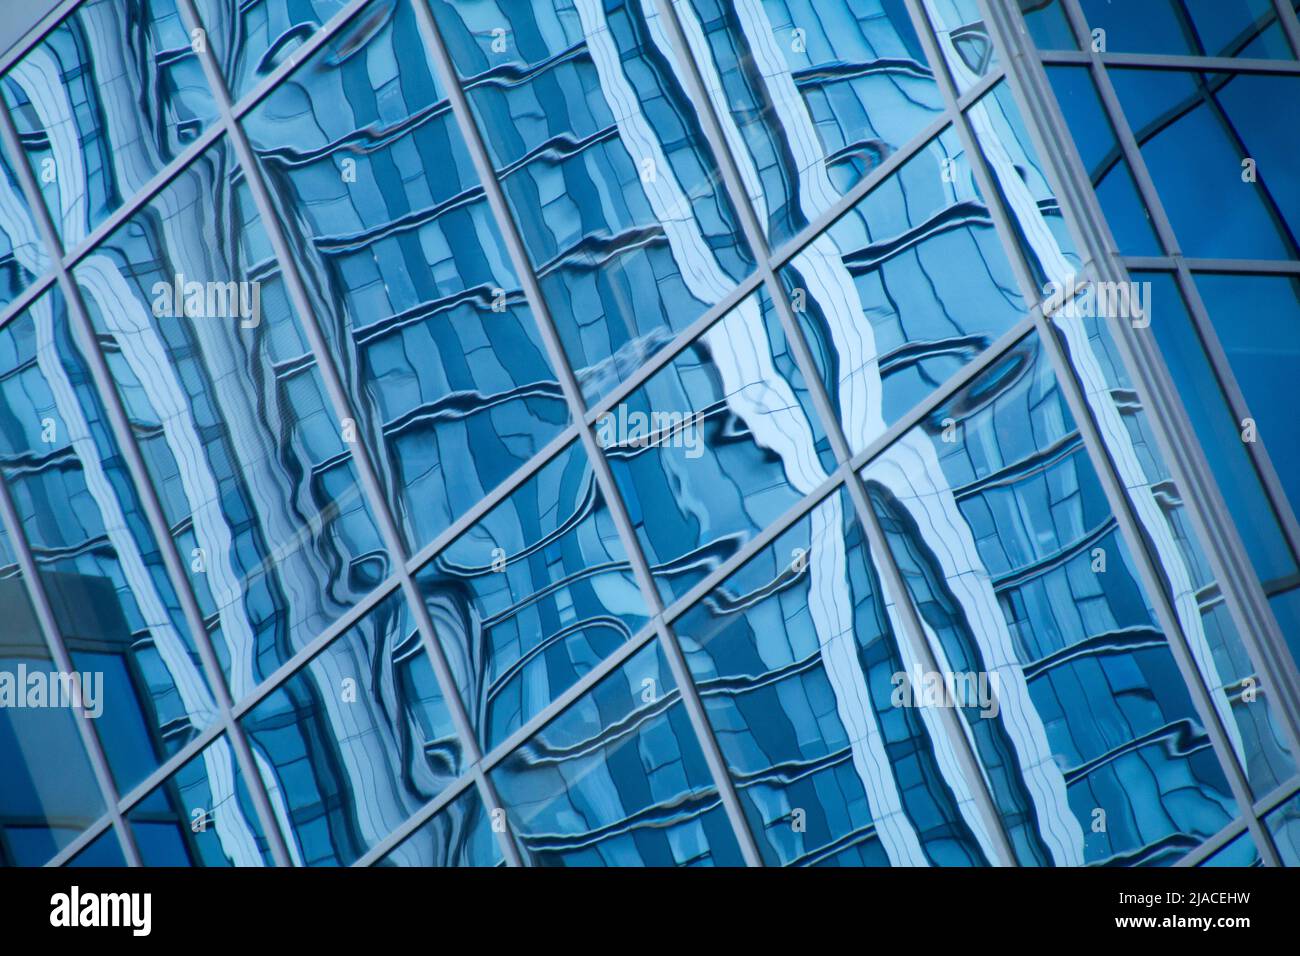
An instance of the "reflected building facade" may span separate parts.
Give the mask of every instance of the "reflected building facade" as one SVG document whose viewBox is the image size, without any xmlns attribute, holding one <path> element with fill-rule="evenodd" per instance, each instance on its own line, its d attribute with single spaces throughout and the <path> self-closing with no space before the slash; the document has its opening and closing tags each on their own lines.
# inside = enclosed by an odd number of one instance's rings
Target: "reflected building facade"
<svg viewBox="0 0 1300 956">
<path fill-rule="evenodd" d="M 52 669 L 103 674 L 103 713 L 0 705 L 0 862 L 10 865 L 847 866 L 1300 865 L 1300 448 L 1283 406 L 1300 359 L 1300 188 L 1288 171 L 1297 132 L 1276 119 L 1300 83 L 1300 24 L 1290 0 L 1140 0 L 555 0 L 509 3 L 456 0 L 66 0 L 0 62 L 0 609 L 0 674 Z"/>
</svg>

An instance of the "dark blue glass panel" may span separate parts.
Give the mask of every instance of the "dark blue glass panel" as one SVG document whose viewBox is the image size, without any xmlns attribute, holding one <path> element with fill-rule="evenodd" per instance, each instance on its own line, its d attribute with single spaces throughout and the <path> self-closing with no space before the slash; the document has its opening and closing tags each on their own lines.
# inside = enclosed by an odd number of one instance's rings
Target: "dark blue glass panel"
<svg viewBox="0 0 1300 956">
<path fill-rule="evenodd" d="M 1270 596 L 1269 600 L 1274 615 L 1295 659 L 1300 662 L 1300 588 Z"/>
<path fill-rule="evenodd" d="M 1295 796 L 1263 819 L 1272 836 L 1283 866 L 1300 867 L 1300 796 Z"/>
<path fill-rule="evenodd" d="M 1249 415 L 1256 421 L 1259 442 L 1263 444 L 1293 509 L 1300 509 L 1300 434 L 1293 424 L 1290 395 L 1294 394 L 1296 370 L 1300 369 L 1300 279 L 1276 276 L 1198 274 L 1195 281 L 1218 339 L 1246 401 Z"/>
<path fill-rule="evenodd" d="M 1019 6 L 1027 27 L 1037 47 L 1044 50 L 1051 49 L 1076 50 L 1078 45 L 1061 4 L 1061 0 L 1019 0 Z"/>
<path fill-rule="evenodd" d="M 1273 0 L 1086 0 L 1081 0 L 1089 29 L 1105 29 L 1105 52 L 1186 55 L 1291 58 L 1292 53 L 1278 22 Z"/>
<path fill-rule="evenodd" d="M 0 791 L 0 866 L 39 866 L 49 861 L 106 810 L 70 707 L 27 706 L 33 699 L 29 692 L 32 674 L 49 675 L 56 670 L 25 587 L 25 582 L 6 530 L 0 526 L 0 617 L 5 623 L 0 629 L 0 770 L 4 775 Z"/>
<path fill-rule="evenodd" d="M 215 718 L 215 704 L 193 641 L 81 352 L 72 335 L 62 292 L 55 286 L 0 331 L 0 469 L 8 485 L 66 645 L 77 669 L 101 673 L 113 703 L 95 723 L 120 792 L 126 792 Z"/>
<path fill-rule="evenodd" d="M 835 467 L 834 458 L 769 298 L 762 290 L 742 302 L 665 367 L 596 422 L 598 436 L 666 604 L 682 596 L 704 576 L 825 480 Z"/>
<path fill-rule="evenodd" d="M 1045 66 L 1046 72 L 1071 133 L 1071 138 L 1095 190 L 1110 229 L 1121 252 L 1127 255 L 1152 256 L 1163 255 L 1164 251 L 1158 240 L 1148 211 L 1139 193 L 1130 167 L 1121 150 L 1087 67 L 1061 66 Z"/>
<path fill-rule="evenodd" d="M 490 773 L 506 809 L 510 828 L 528 862 L 538 866 L 740 866 L 743 859 L 665 658 L 657 642 L 644 648 L 548 724 Z"/>
<path fill-rule="evenodd" d="M 75 246 L 165 166 L 216 117 L 215 104 L 174 0 L 90 0 L 77 8 L 0 79 L 0 90 L 17 126 L 31 166 L 65 248 Z"/>
<path fill-rule="evenodd" d="M 1257 848 L 1250 832 L 1245 831 L 1203 861 L 1199 865 L 1203 867 L 1243 867 L 1263 865 Z"/>
<path fill-rule="evenodd" d="M 233 99 L 238 100 L 280 65 L 294 58 L 315 33 L 336 14 L 348 5 L 348 0 L 195 0 L 195 5 L 208 34 L 208 39 L 224 74 Z M 373 8 L 359 17 L 363 22 L 379 15 Z M 372 6 L 381 9 L 391 0 L 385 0 Z"/>
<path fill-rule="evenodd" d="M 491 867 L 502 865 L 503 857 L 489 814 L 484 807 L 477 788 L 471 784 L 466 790 L 377 862 L 378 866 L 423 867 Z"/>
<path fill-rule="evenodd" d="M 376 6 L 334 38 L 243 120 L 269 185 L 286 213 L 286 228 L 316 313 L 331 339 L 355 406 L 364 416 L 364 435 L 382 468 L 393 510 L 415 549 L 428 542 L 553 438 L 570 420 L 565 401 L 445 96 L 431 72 L 409 2 Z"/>
<path fill-rule="evenodd" d="M 573 443 L 448 546 L 417 574 L 418 583 L 485 751 L 497 745 L 637 632 L 647 622 L 649 613 L 582 445 Z"/>
<path fill-rule="evenodd" d="M 458 0 L 432 6 L 502 183 L 568 357 L 587 401 L 597 400 L 673 335 L 716 303 L 755 267 L 691 103 L 655 5 L 623 0 L 600 4 L 487 6 Z"/>
<path fill-rule="evenodd" d="M 851 448 L 861 451 L 918 402 L 987 347 L 1025 314 L 1024 302 L 956 133 L 950 129 L 934 140 L 864 198 L 800 254 L 781 274 Z"/>
<path fill-rule="evenodd" d="M 384 600 L 242 718 L 273 804 L 282 808 L 280 820 L 294 865 L 350 865 L 436 795 L 464 770 L 460 742 L 413 619 L 400 593 Z"/>
<path fill-rule="evenodd" d="M 238 167 L 223 138 L 190 165 L 151 202 L 106 238 L 73 272 L 131 422 L 205 618 L 219 621 L 226 642 L 218 648 L 235 698 L 239 699 L 388 575 L 389 562 L 360 486 L 346 431 L 332 412 L 320 374 Z"/>
<path fill-rule="evenodd" d="M 123 867 L 127 864 L 114 828 L 110 827 L 63 866 L 70 868 L 80 868 Z"/>
<path fill-rule="evenodd" d="M 1046 357 L 1032 334 L 881 455 L 864 472 L 868 490 L 906 584 L 936 644 L 945 672 L 988 675 L 998 707 L 960 706 L 1013 844 L 1022 864 L 1170 864 L 1228 823 L 1237 812 L 1227 782 L 1137 575 L 1123 538 Z"/>
<path fill-rule="evenodd" d="M 191 867 L 273 866 L 273 858 L 231 746 L 225 737 L 221 737 L 179 768 L 131 809 L 127 816 L 143 866 Z"/>
<path fill-rule="evenodd" d="M 845 4 L 840 0 L 811 0 L 733 3 L 728 0 L 676 0 L 675 6 L 757 214 L 774 246 L 794 237 L 839 197 L 941 114 L 942 100 L 904 5 L 881 0 Z M 983 64 L 990 48 L 985 36 L 983 53 L 962 47 Z"/>
<path fill-rule="evenodd" d="M 1108 71 L 1185 256 L 1196 257 L 1294 259 L 1300 252 L 1295 233 L 1300 226 L 1300 181 L 1294 175 L 1294 158 L 1300 150 L 1300 125 L 1279 121 L 1276 105 L 1300 99 L 1300 76 L 1184 72 L 1111 67 Z M 1243 179 L 1250 171 L 1242 166 L 1247 159 L 1254 163 L 1252 183 Z"/>
<path fill-rule="evenodd" d="M 980 865 L 989 859 L 966 782 L 949 773 L 952 758 L 931 711 L 894 706 L 895 675 L 907 672 L 912 654 L 899 643 L 892 600 L 885 595 L 845 491 L 830 496 L 673 623 L 765 861 L 770 865 Z"/>
<path fill-rule="evenodd" d="M 1296 559 L 1290 550 L 1242 438 L 1243 427 L 1230 409 L 1173 277 L 1167 273 L 1133 273 L 1134 280 L 1151 282 L 1151 331 L 1155 333 L 1161 352 L 1227 504 L 1237 529 L 1261 579 L 1268 580 L 1284 577 L 1297 571 Z"/>
</svg>

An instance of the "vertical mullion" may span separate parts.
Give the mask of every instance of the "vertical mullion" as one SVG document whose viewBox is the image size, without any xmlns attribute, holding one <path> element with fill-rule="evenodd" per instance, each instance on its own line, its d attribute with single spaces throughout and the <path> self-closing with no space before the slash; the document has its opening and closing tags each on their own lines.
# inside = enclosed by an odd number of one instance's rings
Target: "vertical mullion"
<svg viewBox="0 0 1300 956">
<path fill-rule="evenodd" d="M 1273 865 L 1278 865 L 1277 853 L 1249 812 L 1252 790 L 1218 713 L 1212 690 L 1206 686 L 1171 599 L 1141 531 L 1141 521 L 1109 453 L 1070 360 L 1048 316 L 1038 307 L 1035 314 L 1040 340 L 1047 351 L 1062 392 L 1113 511 L 1170 648 L 1206 730 L 1241 813 L 1251 822 L 1264 854 Z M 1010 217 L 967 118 L 962 113 L 958 126 L 975 174 L 1013 262 L 1028 298 L 1041 298 L 1022 251 L 1015 242 Z M 984 4 L 985 19 L 997 43 L 1009 51 L 1018 51 L 1005 35 L 1013 32 Z M 1008 66 L 1008 84 L 1018 104 L 1025 99 L 1015 64 Z M 1105 278 L 1108 262 L 1102 253 L 1092 260 L 1093 268 Z M 951 94 L 944 76 L 945 97 Z M 918 0 L 905 0 L 912 6 Z"/>
<path fill-rule="evenodd" d="M 718 792 L 747 864 L 761 867 L 762 858 L 748 824 L 731 779 L 675 636 L 662 621 L 663 604 L 611 471 L 588 421 L 582 394 L 534 272 L 454 66 L 426 0 L 413 0 L 417 21 L 439 78 L 446 91 L 491 209 L 532 312 L 594 474 L 655 624 L 658 636 Z"/>
<path fill-rule="evenodd" d="M 0 134 L 14 161 L 13 166 L 53 264 L 64 296 L 72 329 L 80 338 L 94 388 L 104 406 L 110 428 L 124 460 L 162 558 L 172 587 L 181 603 L 185 620 L 201 659 L 217 709 L 216 719 L 226 730 L 277 866 L 289 864 L 289 858 L 247 740 L 232 716 L 230 695 L 200 608 L 182 564 L 164 512 L 132 430 L 129 419 L 74 279 L 62 263 L 60 239 L 24 152 L 8 109 L 0 105 Z"/>
<path fill-rule="evenodd" d="M 1278 20 L 1289 42 L 1292 49 L 1293 56 L 1300 58 L 1300 22 L 1290 0 L 1273 0 L 1278 16 Z"/>
<path fill-rule="evenodd" d="M 19 516 L 4 479 L 0 476 L 0 521 L 7 532 L 23 576 L 26 589 L 33 606 L 47 647 L 57 668 L 68 675 L 77 671 L 63 640 L 51 605 Z M 96 781 L 117 838 L 128 865 L 134 867 L 142 865 L 135 842 L 119 808 L 119 797 L 104 750 L 83 708 L 73 708 L 73 718 L 91 763 Z"/>
<path fill-rule="evenodd" d="M 281 270 L 291 302 L 298 315 L 334 414 L 340 423 L 350 419 L 361 429 L 362 421 L 354 409 L 311 304 L 311 300 L 253 150 L 233 112 L 230 94 L 210 43 L 205 43 L 198 55 L 220 113 L 219 121 L 224 127 Z M 407 549 L 362 433 L 348 445 L 360 479 L 365 498 L 375 518 L 390 561 L 400 577 L 402 589 L 456 729 L 468 764 L 477 764 L 482 753 L 456 683 L 434 630 L 432 620 L 407 565 Z M 191 30 L 204 28 L 192 0 L 178 0 L 178 5 Z M 479 779 L 481 795 L 488 808 L 500 806 L 488 781 Z M 509 839 L 501 839 L 502 851 L 511 865 L 520 865 L 517 849 Z"/>
<path fill-rule="evenodd" d="M 716 157 L 727 194 L 738 215 L 799 370 L 832 447 L 837 463 L 849 462 L 853 456 L 801 328 L 773 266 L 772 253 L 727 143 L 724 132 L 672 0 L 656 0 L 677 60 L 700 115 L 702 129 Z M 861 475 L 850 469 L 844 481 L 876 565 L 902 619 L 901 633 L 923 668 L 934 673 L 940 670 L 919 614 L 865 490 Z M 963 719 L 951 708 L 939 708 L 936 715 L 951 748 L 971 786 L 974 803 L 1002 866 L 1018 865 L 1015 853 Z"/>
</svg>

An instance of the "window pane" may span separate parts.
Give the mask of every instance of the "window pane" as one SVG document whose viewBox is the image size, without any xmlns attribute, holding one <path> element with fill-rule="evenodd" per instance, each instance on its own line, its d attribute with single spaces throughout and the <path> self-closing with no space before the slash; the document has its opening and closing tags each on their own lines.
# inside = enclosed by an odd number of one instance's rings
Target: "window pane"
<svg viewBox="0 0 1300 956">
<path fill-rule="evenodd" d="M 349 0 L 296 0 L 292 2 L 248 2 L 244 0 L 194 0 L 217 60 L 221 65 L 233 98 L 237 100 L 250 91 L 277 67 L 294 56 L 319 28 L 348 5 Z M 372 9 L 361 16 L 361 20 L 369 20 L 377 14 Z"/>
<path fill-rule="evenodd" d="M 978 0 L 923 0 L 924 6 L 935 31 L 937 40 L 959 94 L 963 93 L 984 76 L 999 68 L 999 58 L 982 18 Z"/>
<path fill-rule="evenodd" d="M 1262 866 L 1263 864 L 1251 834 L 1247 830 L 1232 840 L 1226 845 L 1198 865 L 1204 867 L 1237 867 Z"/>
<path fill-rule="evenodd" d="M 1300 866 L 1300 796 L 1295 796 L 1267 816 L 1264 821 L 1272 836 L 1283 865 L 1290 867 Z"/>
<path fill-rule="evenodd" d="M 1272 0 L 1141 0 L 1137 2 L 1113 2 L 1109 0 L 1081 0 L 1090 30 L 1105 29 L 1105 52 L 1115 52 L 1183 55 L 1291 58 L 1291 51 L 1278 22 Z"/>
<path fill-rule="evenodd" d="M 465 792 L 421 826 L 376 864 L 380 866 L 431 867 L 490 867 L 502 865 L 503 859 L 497 837 L 492 828 L 492 823 L 475 786 L 470 785 Z"/>
<path fill-rule="evenodd" d="M 35 278 L 48 270 L 51 264 L 37 228 L 29 205 L 9 160 L 0 152 L 0 311 L 9 305 Z"/>
<path fill-rule="evenodd" d="M 534 866 L 740 866 L 743 860 L 661 649 L 657 642 L 642 649 L 507 758 L 490 774 L 506 807 L 510 827 L 528 861 Z"/>
</svg>

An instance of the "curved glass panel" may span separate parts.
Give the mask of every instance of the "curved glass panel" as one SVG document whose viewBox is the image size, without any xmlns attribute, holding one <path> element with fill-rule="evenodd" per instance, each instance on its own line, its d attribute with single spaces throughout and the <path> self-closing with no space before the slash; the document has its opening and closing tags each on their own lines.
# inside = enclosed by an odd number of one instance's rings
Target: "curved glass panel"
<svg viewBox="0 0 1300 956">
<path fill-rule="evenodd" d="M 335 419 L 305 334 L 288 300 L 283 279 L 237 166 L 223 138 L 182 171 L 165 189 L 76 264 L 74 275 L 131 422 L 204 616 L 219 622 L 225 641 L 218 649 L 235 699 L 240 698 L 389 575 L 391 568 L 360 486 L 349 445 L 354 436 Z"/>
<path fill-rule="evenodd" d="M 195 646 L 81 352 L 70 331 L 63 293 L 55 286 L 0 331 L 0 466 L 75 668 L 103 675 L 104 691 L 112 701 L 95 724 L 120 792 L 129 790 L 216 718 L 216 706 Z"/>
<path fill-rule="evenodd" d="M 228 739 L 222 736 L 185 764 L 134 806 L 127 816 L 144 866 L 188 867 L 272 866 L 272 856 Z"/>
<path fill-rule="evenodd" d="M 564 348 L 587 401 L 596 401 L 680 330 L 723 298 L 754 266 L 682 78 L 654 4 L 624 0 L 603 4 L 491 6 L 457 0 L 431 5 L 521 233 Z"/>
<path fill-rule="evenodd" d="M 986 676 L 1000 703 L 983 709 L 958 700 L 1012 842 L 1022 864 L 1169 864 L 1230 822 L 1237 809 L 1211 744 L 1140 583 L 1087 453 L 1036 335 L 1029 336 L 863 470 L 869 494 L 944 671 Z M 1202 660 L 1210 648 L 1193 647 L 1193 657 Z"/>
<path fill-rule="evenodd" d="M 502 741 L 646 625 L 649 613 L 582 445 L 574 443 L 450 544 L 419 572 L 416 579 L 485 751 Z"/>
<path fill-rule="evenodd" d="M 142 0 L 128 4 L 115 0 L 91 0 L 82 4 L 0 78 L 0 90 L 22 138 L 26 154 L 65 249 L 79 243 L 197 137 L 216 116 L 215 104 L 174 0 Z"/>
<path fill-rule="evenodd" d="M 240 722 L 248 736 L 295 865 L 350 865 L 459 776 L 465 766 L 460 741 L 410 612 L 399 591 L 383 601 L 261 701 Z"/>
<path fill-rule="evenodd" d="M 916 663 L 910 648 L 899 643 L 894 603 L 884 592 L 845 491 L 830 496 L 673 623 L 766 864 L 802 866 L 981 865 L 992 853 L 973 806 L 968 784 L 955 770 L 955 757 L 932 710 L 900 706 L 895 691 Z"/>
<path fill-rule="evenodd" d="M 1264 865 L 1249 830 L 1241 834 L 1206 859 L 1199 865 L 1203 867 L 1246 867 Z"/>
<path fill-rule="evenodd" d="M 942 112 L 941 96 L 904 6 L 879 0 L 848 4 L 838 0 L 774 1 L 675 0 L 676 11 L 752 204 L 773 246 L 792 238 Z"/>
<path fill-rule="evenodd" d="M 742 858 L 666 661 L 657 642 L 643 648 L 509 756 L 490 775 L 507 810 L 510 830 L 532 866 L 739 866 Z"/>
<path fill-rule="evenodd" d="M 424 545 L 538 451 L 569 422 L 568 409 L 444 94 L 431 73 L 409 3 L 403 0 L 361 15 L 295 72 L 243 121 L 270 188 L 285 211 L 286 231 L 317 315 L 332 344 L 376 460 L 385 472 L 391 505 L 414 550 Z"/>
</svg>

